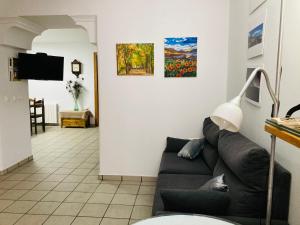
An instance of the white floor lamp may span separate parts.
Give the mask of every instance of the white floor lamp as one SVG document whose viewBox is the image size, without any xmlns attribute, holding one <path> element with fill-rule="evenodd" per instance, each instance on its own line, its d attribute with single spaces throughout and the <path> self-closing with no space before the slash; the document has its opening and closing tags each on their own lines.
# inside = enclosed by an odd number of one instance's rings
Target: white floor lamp
<svg viewBox="0 0 300 225">
<path fill-rule="evenodd" d="M 241 111 L 240 105 L 242 97 L 245 93 L 247 89 L 257 74 L 260 72 L 264 75 L 269 93 L 274 103 L 272 111 L 272 117 L 278 117 L 278 113 L 279 101 L 271 87 L 268 75 L 265 70 L 260 68 L 256 68 L 251 74 L 249 78 L 244 86 L 238 96 L 234 98 L 229 102 L 222 104 L 216 108 L 211 117 L 210 117 L 213 122 L 218 125 L 220 129 L 225 129 L 232 132 L 238 132 L 240 128 L 243 116 L 242 109 Z M 271 217 L 272 205 L 273 183 L 274 172 L 275 154 L 276 137 L 272 134 L 271 139 L 270 162 L 268 182 L 268 190 L 267 207 L 266 224 L 270 225 Z"/>
<path fill-rule="evenodd" d="M 275 94 L 272 89 L 270 84 L 268 75 L 266 71 L 260 68 L 255 69 L 250 76 L 239 95 L 233 99 L 229 102 L 221 105 L 215 110 L 211 117 L 212 121 L 220 127 L 220 129 L 225 129 L 233 132 L 237 132 L 240 128 L 241 123 L 243 115 L 240 106 L 241 98 L 244 94 L 246 90 L 258 72 L 261 72 L 264 76 L 266 80 L 268 90 L 274 103 L 272 110 L 272 117 L 278 117 L 279 106 L 280 83 L 282 72 L 281 60 L 282 56 L 282 48 L 283 32 L 284 16 L 285 0 L 280 0 L 280 13 L 279 34 L 278 41 L 277 62 L 276 75 L 275 90 Z M 273 186 L 274 169 L 275 157 L 276 137 L 271 134 L 270 165 L 268 183 L 267 210 L 266 211 L 266 225 L 270 225 L 271 223 L 272 204 Z"/>
</svg>

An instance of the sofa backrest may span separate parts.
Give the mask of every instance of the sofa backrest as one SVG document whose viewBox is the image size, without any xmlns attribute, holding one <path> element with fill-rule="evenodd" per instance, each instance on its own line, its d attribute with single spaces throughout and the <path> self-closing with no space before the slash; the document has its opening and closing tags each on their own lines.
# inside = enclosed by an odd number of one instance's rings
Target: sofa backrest
<svg viewBox="0 0 300 225">
<path fill-rule="evenodd" d="M 220 131 L 217 125 L 215 125 L 209 117 L 205 119 L 203 125 L 203 134 L 207 141 L 210 145 L 216 148 L 218 147 L 219 133 Z"/>
<path fill-rule="evenodd" d="M 266 186 L 269 168 L 269 155 L 267 151 L 239 133 L 234 133 L 222 130 L 219 136 L 218 149 L 219 155 L 225 163 L 230 169 L 238 178 L 242 182 L 254 190 L 261 191 L 266 191 Z"/>
<path fill-rule="evenodd" d="M 217 125 L 215 125 L 209 117 L 204 120 L 203 127 L 203 134 L 206 140 L 204 144 L 204 148 L 202 154 L 202 156 L 205 162 L 209 168 L 213 171 L 219 157 L 218 151 L 218 147 L 219 135 L 220 131 Z"/>
</svg>

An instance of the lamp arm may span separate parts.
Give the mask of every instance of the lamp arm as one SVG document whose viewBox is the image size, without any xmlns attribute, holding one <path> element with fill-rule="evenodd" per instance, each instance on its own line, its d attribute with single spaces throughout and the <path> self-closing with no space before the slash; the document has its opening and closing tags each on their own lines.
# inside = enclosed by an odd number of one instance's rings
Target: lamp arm
<svg viewBox="0 0 300 225">
<path fill-rule="evenodd" d="M 277 106 L 279 103 L 278 99 L 277 99 L 273 90 L 271 87 L 268 74 L 267 73 L 264 69 L 260 68 L 256 68 L 251 74 L 248 79 L 246 83 L 243 88 L 239 94 L 240 99 L 245 93 L 247 89 L 258 73 L 259 72 L 260 72 L 264 75 L 266 82 L 268 90 L 273 101 L 275 106 Z"/>
</svg>

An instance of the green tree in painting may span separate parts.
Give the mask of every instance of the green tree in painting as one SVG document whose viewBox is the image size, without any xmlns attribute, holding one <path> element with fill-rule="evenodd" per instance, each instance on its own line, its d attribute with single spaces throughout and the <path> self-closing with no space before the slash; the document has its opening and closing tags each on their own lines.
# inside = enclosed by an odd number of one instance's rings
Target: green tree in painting
<svg viewBox="0 0 300 225">
<path fill-rule="evenodd" d="M 154 71 L 154 44 L 150 44 L 146 43 L 148 44 L 117 44 L 117 69 L 118 75 L 153 75 Z"/>
</svg>

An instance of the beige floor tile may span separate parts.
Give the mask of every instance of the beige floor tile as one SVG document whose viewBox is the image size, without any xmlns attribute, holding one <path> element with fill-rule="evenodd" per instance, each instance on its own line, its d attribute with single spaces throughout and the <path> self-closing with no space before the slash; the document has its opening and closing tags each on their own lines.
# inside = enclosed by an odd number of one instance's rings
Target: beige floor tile
<svg viewBox="0 0 300 225">
<path fill-rule="evenodd" d="M 35 191 L 33 190 L 28 192 L 19 199 L 21 200 L 37 201 L 38 201 L 42 199 L 48 192 L 49 191 Z"/>
<path fill-rule="evenodd" d="M 12 200 L 0 200 L 0 213 L 2 211 L 9 206 L 15 202 Z"/>
<path fill-rule="evenodd" d="M 129 205 L 134 205 L 135 199 L 136 199 L 136 195 L 126 194 L 115 194 L 113 199 L 111 203 L 112 204 Z"/>
<path fill-rule="evenodd" d="M 0 182 L 0 189 L 10 189 L 17 185 L 20 181 L 5 181 L 7 180 Z"/>
<path fill-rule="evenodd" d="M 68 175 L 75 169 L 67 168 L 60 168 L 53 173 L 54 174 Z"/>
<path fill-rule="evenodd" d="M 72 192 L 77 187 L 79 183 L 67 183 L 64 182 L 60 183 L 60 184 L 56 186 L 54 190 L 57 191 L 70 191 Z"/>
<path fill-rule="evenodd" d="M 119 185 L 113 184 L 105 184 L 102 182 L 96 190 L 96 192 L 106 193 L 110 193 L 114 194 L 117 190 Z"/>
<path fill-rule="evenodd" d="M 129 225 L 137 223 L 137 222 L 141 220 L 131 219 L 130 220 L 128 224 L 129 224 Z"/>
<path fill-rule="evenodd" d="M 40 214 L 49 215 L 53 213 L 56 208 L 61 204 L 57 202 L 39 202 L 27 213 L 30 214 Z"/>
<path fill-rule="evenodd" d="M 93 170 L 88 174 L 91 175 L 97 175 L 98 177 L 99 171 L 99 166 L 98 168 Z M 99 158 L 99 156 L 96 157 Z"/>
<path fill-rule="evenodd" d="M 144 181 L 140 184 L 143 186 L 156 186 L 156 183 L 158 182 L 150 181 Z"/>
<path fill-rule="evenodd" d="M 119 186 L 121 182 L 122 181 L 112 180 L 102 180 L 101 184 L 108 184 L 115 185 Z"/>
<path fill-rule="evenodd" d="M 9 172 L 8 174 L 2 175 L 0 175 L 0 181 L 2 181 L 9 177 L 11 174 Z"/>
<path fill-rule="evenodd" d="M 114 218 L 122 218 L 126 219 L 130 218 L 131 213 L 133 208 L 133 206 L 117 205 L 110 205 L 105 214 L 105 217 Z"/>
<path fill-rule="evenodd" d="M 15 202 L 5 209 L 3 212 L 12 213 L 18 213 L 23 214 L 29 211 L 37 202 L 31 201 L 15 201 Z"/>
<path fill-rule="evenodd" d="M 140 186 L 141 182 L 138 181 L 124 180 L 125 181 L 121 181 L 121 185 L 135 185 Z"/>
<path fill-rule="evenodd" d="M 0 225 L 11 225 L 15 224 L 16 221 L 22 216 L 24 215 L 22 214 L 18 214 L 4 213 L 0 213 Z"/>
<path fill-rule="evenodd" d="M 46 220 L 48 216 L 46 215 L 25 215 L 21 218 L 20 218 L 16 224 L 17 225 L 42 225 L 45 220 Z"/>
<path fill-rule="evenodd" d="M 46 221 L 44 224 L 45 225 L 70 225 L 75 218 L 76 217 L 68 216 L 50 216 Z"/>
<path fill-rule="evenodd" d="M 90 193 L 95 192 L 96 188 L 97 190 L 98 184 L 80 184 L 76 187 L 75 191 L 80 192 L 88 192 Z"/>
<path fill-rule="evenodd" d="M 99 184 L 101 183 L 101 180 L 99 180 L 97 175 L 93 176 L 90 176 L 90 175 L 86 177 L 85 178 L 82 182 L 82 183 Z"/>
<path fill-rule="evenodd" d="M 99 224 L 101 220 L 101 218 L 84 217 L 83 217 L 76 217 L 73 223 L 71 224 L 74 225 L 99 225 Z"/>
<path fill-rule="evenodd" d="M 37 174 L 33 174 L 25 179 L 28 181 L 42 181 L 46 179 L 49 175 L 50 174 L 40 173 L 35 173 Z"/>
<path fill-rule="evenodd" d="M 28 192 L 28 190 L 8 190 L 8 191 L 1 195 L 0 198 L 1 199 L 13 200 L 17 200 L 23 196 L 24 194 Z"/>
<path fill-rule="evenodd" d="M 58 184 L 58 182 L 48 182 L 44 181 L 42 182 L 36 186 L 35 185 L 34 190 L 50 191 L 51 190 L 57 186 Z"/>
<path fill-rule="evenodd" d="M 54 172 L 59 168 L 56 167 L 44 167 L 40 169 L 36 172 L 39 173 L 46 173 L 50 174 Z M 45 163 L 46 165 L 51 164 L 51 162 L 47 162 Z"/>
<path fill-rule="evenodd" d="M 103 217 L 108 206 L 109 205 L 101 204 L 86 204 L 82 209 L 79 214 L 79 216 L 96 217 Z"/>
<path fill-rule="evenodd" d="M 54 181 L 60 182 L 68 175 L 56 174 L 52 174 L 46 178 L 45 181 L 53 181 L 56 182 Z"/>
<path fill-rule="evenodd" d="M 135 205 L 147 206 L 151 206 L 153 205 L 153 201 L 154 197 L 153 195 L 137 195 L 137 199 L 136 200 Z"/>
<path fill-rule="evenodd" d="M 87 163 L 83 163 L 77 168 L 84 169 L 92 169 L 97 165 L 95 163 L 91 163 L 85 162 Z"/>
<path fill-rule="evenodd" d="M 133 219 L 143 219 L 151 217 L 152 213 L 152 207 L 144 206 L 134 206 L 131 217 Z"/>
<path fill-rule="evenodd" d="M 117 190 L 121 181 L 107 181 L 103 182 L 104 186 L 98 188 L 102 181 L 98 180 L 99 166 L 98 136 L 98 129 L 62 129 L 58 127 L 47 127 L 47 132 L 32 137 L 32 144 L 34 160 L 4 176 L 0 176 L 0 205 L 0 209 L 5 210 L 13 205 L 16 201 L 4 199 L 14 199 L 23 202 L 39 202 L 31 208 L 18 224 L 28 224 L 32 225 L 44 223 L 48 225 L 54 224 L 59 225 L 66 225 L 72 223 L 77 215 L 81 213 L 75 223 L 87 225 L 91 223 L 99 224 L 108 204 L 112 201 L 113 195 Z M 0 216 L 0 225 L 2 221 L 1 218 L 17 215 L 18 217 L 23 216 L 18 214 L 3 213 Z M 44 221 L 51 212 L 53 213 L 46 222 Z M 32 214 L 34 213 L 45 213 L 44 217 L 40 217 L 41 214 Z M 134 185 L 138 183 L 121 183 Z M 88 204 L 84 205 L 87 200 L 89 200 Z M 95 193 L 96 188 L 99 192 Z M 122 221 L 128 221 L 128 218 Z"/>
<path fill-rule="evenodd" d="M 87 202 L 90 197 L 93 194 L 91 193 L 76 192 L 72 192 L 67 198 L 65 201 L 66 202 L 74 202 L 83 203 Z"/>
<path fill-rule="evenodd" d="M 6 179 L 6 180 L 10 181 L 8 180 L 13 181 L 20 181 L 25 180 L 28 176 L 29 178 L 30 174 L 20 173 L 21 174 L 17 173 L 15 174 L 13 174 Z"/>
<path fill-rule="evenodd" d="M 40 182 L 34 181 L 21 181 L 21 182 L 17 184 L 17 185 L 12 188 L 13 189 L 17 189 L 30 190 L 38 184 Z"/>
<path fill-rule="evenodd" d="M 73 169 L 73 170 L 77 168 L 80 164 L 81 163 L 75 163 L 77 164 L 72 163 L 68 163 L 68 162 L 64 164 L 63 167 L 64 168 Z"/>
<path fill-rule="evenodd" d="M 76 216 L 79 212 L 83 206 L 83 204 L 81 203 L 62 203 L 56 210 L 53 214 L 54 215 L 61 215 Z"/>
<path fill-rule="evenodd" d="M 82 176 L 88 175 L 91 170 L 92 169 L 78 169 L 80 168 L 76 169 L 70 174 L 75 175 L 84 175 Z"/>
<path fill-rule="evenodd" d="M 129 220 L 128 219 L 124 219 L 108 218 L 103 218 L 103 219 L 100 224 L 101 225 L 128 225 Z"/>
<path fill-rule="evenodd" d="M 78 175 L 71 175 L 73 174 L 69 175 L 62 181 L 65 182 L 81 182 L 85 177 L 86 176 Z"/>
<path fill-rule="evenodd" d="M 155 191 L 155 186 L 140 186 L 140 188 L 138 194 L 148 194 L 153 195 Z"/>
<path fill-rule="evenodd" d="M 17 169 L 16 170 L 17 173 L 27 173 L 31 174 L 30 173 L 32 174 L 36 172 L 38 172 L 36 171 L 40 168 L 32 167 L 27 167 L 23 166 Z"/>
<path fill-rule="evenodd" d="M 117 192 L 117 193 L 122 194 L 137 194 L 139 189 L 139 186 L 137 185 L 123 185 L 121 184 L 118 189 Z"/>
<path fill-rule="evenodd" d="M 113 198 L 114 194 L 106 193 L 93 193 L 89 200 L 88 199 L 88 203 L 95 203 L 110 204 L 110 203 Z"/>
<path fill-rule="evenodd" d="M 52 191 L 48 193 L 41 201 L 50 201 L 59 202 L 63 202 L 71 192 L 64 192 L 56 191 Z"/>
</svg>

